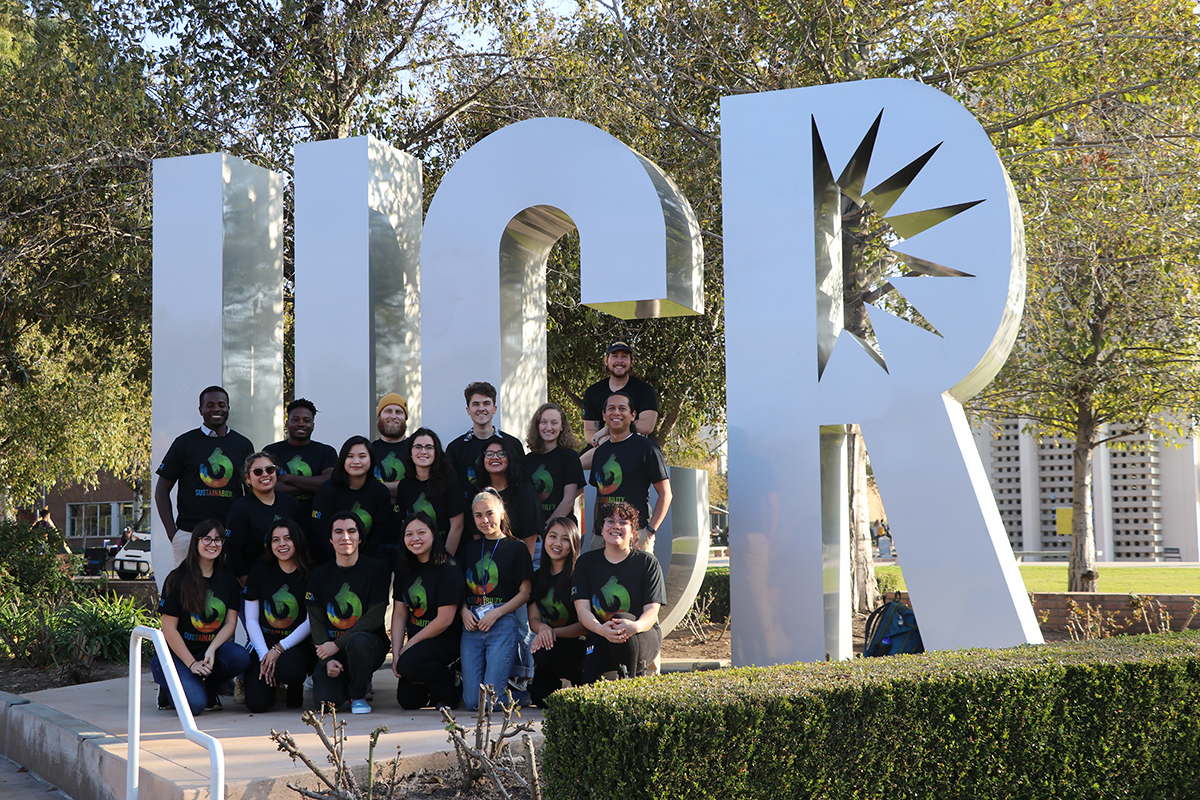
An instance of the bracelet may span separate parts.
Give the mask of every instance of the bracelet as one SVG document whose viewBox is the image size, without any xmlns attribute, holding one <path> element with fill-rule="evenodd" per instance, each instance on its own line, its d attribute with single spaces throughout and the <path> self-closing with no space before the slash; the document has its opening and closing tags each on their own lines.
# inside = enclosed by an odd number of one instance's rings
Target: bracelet
<svg viewBox="0 0 1200 800">
<path fill-rule="evenodd" d="M 276 651 L 278 654 L 282 655 L 285 651 L 278 642 L 276 645 L 272 646 L 272 650 Z"/>
<path fill-rule="evenodd" d="M 198 663 L 198 659 L 194 659 L 192 665 L 189 666 L 189 671 Z"/>
</svg>

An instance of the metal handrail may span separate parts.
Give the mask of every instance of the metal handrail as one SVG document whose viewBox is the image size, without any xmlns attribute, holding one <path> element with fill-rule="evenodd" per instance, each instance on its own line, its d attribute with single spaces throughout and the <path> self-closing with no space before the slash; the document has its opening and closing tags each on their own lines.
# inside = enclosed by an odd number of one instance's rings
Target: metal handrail
<svg viewBox="0 0 1200 800">
<path fill-rule="evenodd" d="M 148 638 L 152 641 L 187 740 L 206 747 L 210 756 L 210 799 L 220 800 L 224 799 L 224 762 L 223 749 L 219 740 L 201 731 L 197 727 L 164 636 L 160 630 L 138 625 L 131 633 L 130 649 L 127 776 L 126 783 L 126 800 L 136 800 L 138 792 L 140 739 L 141 682 L 141 641 Z"/>
</svg>

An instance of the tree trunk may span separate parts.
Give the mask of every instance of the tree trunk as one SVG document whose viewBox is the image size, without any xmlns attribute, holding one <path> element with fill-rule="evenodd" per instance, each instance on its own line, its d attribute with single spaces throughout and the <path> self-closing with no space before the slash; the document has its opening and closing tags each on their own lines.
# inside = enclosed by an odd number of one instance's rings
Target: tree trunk
<svg viewBox="0 0 1200 800">
<path fill-rule="evenodd" d="M 1072 545 L 1069 564 L 1069 580 L 1068 591 L 1096 592 L 1098 578 L 1092 509 L 1092 456 L 1095 448 L 1096 428 L 1088 403 L 1080 403 L 1079 408 L 1073 457 L 1072 524 Z"/>
<path fill-rule="evenodd" d="M 860 426 L 851 425 L 847 438 L 849 465 L 848 485 L 849 489 L 850 555 L 852 607 L 856 613 L 868 613 L 879 605 L 880 598 L 875 576 L 870 528 L 869 493 L 867 474 L 867 453 Z"/>
</svg>

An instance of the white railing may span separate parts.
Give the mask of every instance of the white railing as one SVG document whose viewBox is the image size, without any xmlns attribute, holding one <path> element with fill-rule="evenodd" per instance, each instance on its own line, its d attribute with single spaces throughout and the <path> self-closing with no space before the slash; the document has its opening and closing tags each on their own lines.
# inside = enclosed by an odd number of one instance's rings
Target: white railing
<svg viewBox="0 0 1200 800">
<path fill-rule="evenodd" d="M 198 729 L 186 698 L 165 638 L 160 630 L 138 625 L 131 633 L 130 650 L 126 800 L 136 800 L 138 793 L 140 740 L 142 639 L 150 639 L 153 643 L 186 738 L 206 748 L 210 756 L 210 800 L 224 800 L 224 755 L 220 741 Z"/>
</svg>

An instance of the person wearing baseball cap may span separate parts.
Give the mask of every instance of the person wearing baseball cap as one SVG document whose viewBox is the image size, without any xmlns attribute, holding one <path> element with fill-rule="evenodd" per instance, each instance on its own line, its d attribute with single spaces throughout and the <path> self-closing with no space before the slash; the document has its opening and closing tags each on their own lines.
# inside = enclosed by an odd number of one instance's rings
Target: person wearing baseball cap
<svg viewBox="0 0 1200 800">
<path fill-rule="evenodd" d="M 607 377 L 595 383 L 586 390 L 583 397 L 583 422 L 586 441 L 590 448 L 580 456 L 582 465 L 585 470 L 591 469 L 592 449 L 609 440 L 609 431 L 603 420 L 604 409 L 609 396 L 614 392 L 623 392 L 631 398 L 633 407 L 637 409 L 632 428 L 634 432 L 649 436 L 656 427 L 659 414 L 658 396 L 654 388 L 633 374 L 633 351 L 630 344 L 622 340 L 611 342 L 605 352 L 604 361 Z"/>
</svg>

